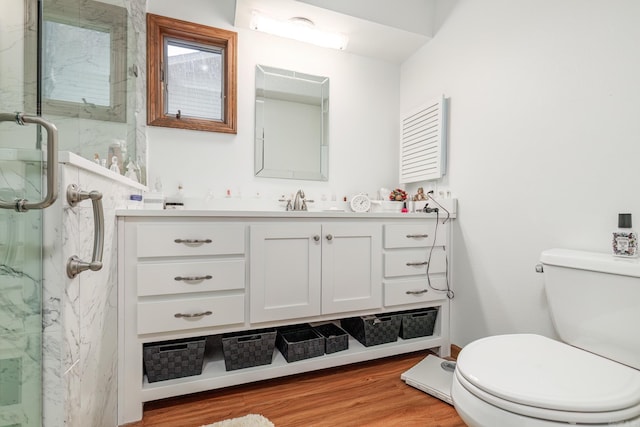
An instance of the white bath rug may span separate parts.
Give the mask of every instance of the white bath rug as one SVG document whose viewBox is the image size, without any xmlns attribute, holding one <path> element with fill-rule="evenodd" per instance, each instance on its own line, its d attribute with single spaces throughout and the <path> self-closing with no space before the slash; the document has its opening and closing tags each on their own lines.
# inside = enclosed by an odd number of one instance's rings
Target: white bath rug
<svg viewBox="0 0 640 427">
<path fill-rule="evenodd" d="M 250 414 L 245 416 L 237 418 L 229 419 L 221 421 L 207 425 L 201 427 L 275 427 L 273 423 L 266 418 L 261 415 L 254 414 Z"/>
</svg>

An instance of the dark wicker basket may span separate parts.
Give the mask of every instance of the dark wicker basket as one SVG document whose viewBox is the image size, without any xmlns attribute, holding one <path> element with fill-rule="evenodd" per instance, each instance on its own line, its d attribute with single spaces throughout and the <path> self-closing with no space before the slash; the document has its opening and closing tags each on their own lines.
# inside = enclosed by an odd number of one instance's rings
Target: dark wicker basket
<svg viewBox="0 0 640 427">
<path fill-rule="evenodd" d="M 438 308 L 429 308 L 425 309 L 420 309 L 397 313 L 402 317 L 400 332 L 400 337 L 404 339 L 408 339 L 433 335 L 434 328 L 438 312 Z"/>
<path fill-rule="evenodd" d="M 379 315 L 370 316 L 347 318 L 341 320 L 341 325 L 344 329 L 366 347 L 397 341 L 401 322 L 401 316 L 394 314 L 381 314 Z"/>
<path fill-rule="evenodd" d="M 314 326 L 314 328 L 325 340 L 325 353 L 330 354 L 348 349 L 348 334 L 344 330 L 333 323 L 322 324 Z"/>
<path fill-rule="evenodd" d="M 311 328 L 290 328 L 278 329 L 276 341 L 276 345 L 287 361 L 288 362 L 293 362 L 314 357 L 322 356 L 324 353 L 324 338 Z"/>
<path fill-rule="evenodd" d="M 145 372 L 150 383 L 153 382 L 201 374 L 203 365 L 206 337 L 192 338 L 143 344 L 143 357 Z"/>
<path fill-rule="evenodd" d="M 227 371 L 262 365 L 271 364 L 275 345 L 276 334 L 276 330 L 272 328 L 270 329 L 262 329 L 250 331 L 246 331 L 223 334 L 222 339 L 222 344 L 225 363 L 225 367 Z"/>
</svg>

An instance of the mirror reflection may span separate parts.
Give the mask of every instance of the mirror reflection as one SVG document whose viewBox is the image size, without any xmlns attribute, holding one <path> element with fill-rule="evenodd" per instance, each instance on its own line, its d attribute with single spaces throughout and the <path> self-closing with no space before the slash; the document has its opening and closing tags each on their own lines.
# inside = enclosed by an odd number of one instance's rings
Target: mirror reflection
<svg viewBox="0 0 640 427">
<path fill-rule="evenodd" d="M 329 78 L 301 73 L 262 65 L 256 65 L 255 122 L 255 174 L 260 177 L 281 178 L 328 181 L 328 125 L 329 103 Z"/>
<path fill-rule="evenodd" d="M 108 121 L 125 122 L 126 86 L 127 12 L 125 8 L 91 0 L 83 1 L 80 16 L 68 13 L 78 4 L 68 0 L 51 1 L 44 10 L 42 54 L 43 61 L 42 82 L 43 113 Z"/>
</svg>

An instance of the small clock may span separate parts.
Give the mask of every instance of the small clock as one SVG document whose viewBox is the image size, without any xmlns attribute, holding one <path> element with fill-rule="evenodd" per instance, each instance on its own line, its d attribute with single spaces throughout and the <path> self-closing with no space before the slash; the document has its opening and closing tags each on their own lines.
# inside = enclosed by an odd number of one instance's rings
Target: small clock
<svg viewBox="0 0 640 427">
<path fill-rule="evenodd" d="M 350 202 L 350 206 L 353 211 L 358 213 L 362 212 L 366 212 L 370 210 L 371 206 L 371 201 L 367 195 L 363 194 L 358 194 L 353 197 Z"/>
</svg>

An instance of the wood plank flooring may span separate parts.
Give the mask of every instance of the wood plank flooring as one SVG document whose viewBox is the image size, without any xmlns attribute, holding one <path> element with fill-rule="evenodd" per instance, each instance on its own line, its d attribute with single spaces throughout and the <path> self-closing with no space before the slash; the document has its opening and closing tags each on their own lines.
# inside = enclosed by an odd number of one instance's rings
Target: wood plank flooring
<svg viewBox="0 0 640 427">
<path fill-rule="evenodd" d="M 278 427 L 426 427 L 461 427 L 465 426 L 453 407 L 405 384 L 400 378 L 400 374 L 416 364 L 430 353 L 423 351 L 340 367 L 185 396 L 146 404 L 143 420 L 137 423 L 128 424 L 127 427 L 196 427 L 229 418 L 239 417 L 251 413 L 260 414 L 268 418 Z"/>
</svg>

